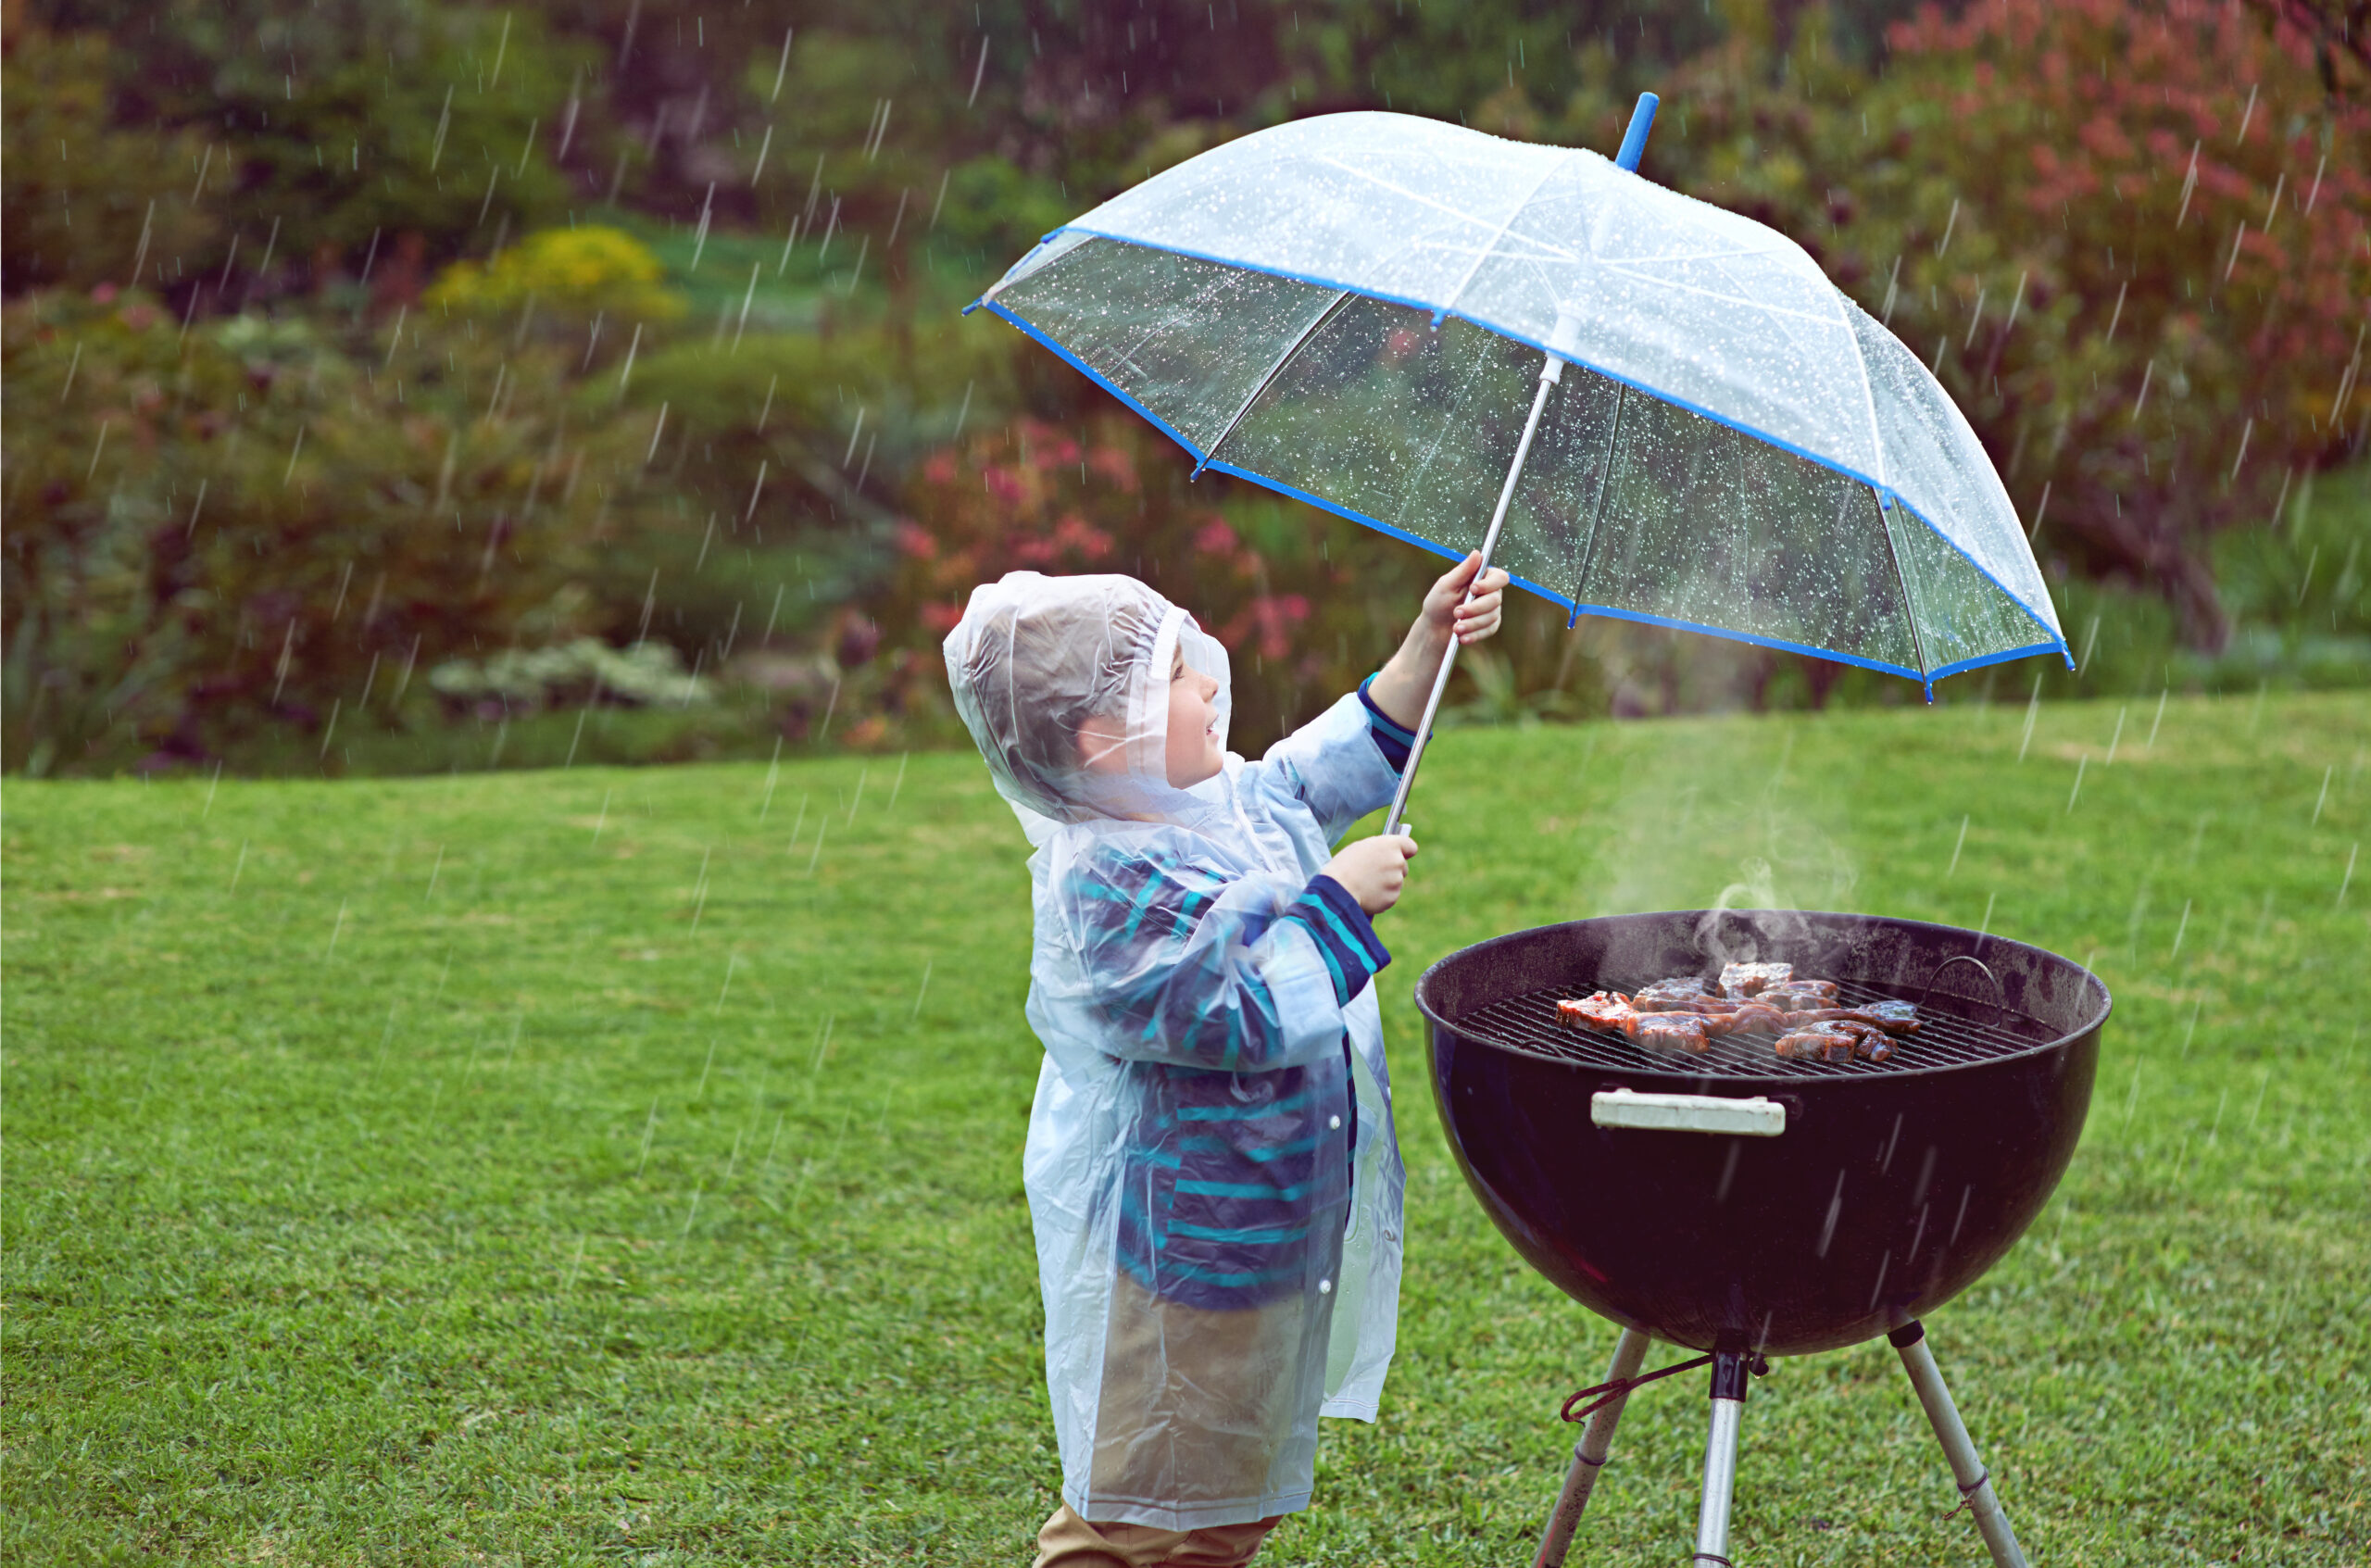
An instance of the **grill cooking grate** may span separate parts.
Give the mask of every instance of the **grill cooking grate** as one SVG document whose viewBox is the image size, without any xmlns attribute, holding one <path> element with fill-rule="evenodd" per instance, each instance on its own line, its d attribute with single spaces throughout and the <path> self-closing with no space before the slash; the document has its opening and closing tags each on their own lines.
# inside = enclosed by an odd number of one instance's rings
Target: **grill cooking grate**
<svg viewBox="0 0 2371 1568">
<path fill-rule="evenodd" d="M 1891 1074 L 1995 1060 L 2050 1044 L 2057 1037 L 2046 1026 L 2015 1013 L 1995 1013 L 1990 1002 L 1938 992 L 1918 1010 L 1923 1027 L 1914 1036 L 1895 1039 L 1893 1056 L 1882 1064 L 1858 1059 L 1843 1063 L 1776 1057 L 1770 1037 L 1715 1040 L 1707 1053 L 1668 1053 L 1647 1049 L 1611 1031 L 1566 1026 L 1558 1022 L 1555 1003 L 1602 988 L 1633 991 L 1636 985 L 1590 985 L 1547 987 L 1497 1001 L 1454 1022 L 1458 1031 L 1523 1054 L 1617 1070 L 1691 1075 L 1775 1079 Z M 1899 996 L 1858 982 L 1839 981 L 1839 1000 L 1849 1007 Z"/>
</svg>

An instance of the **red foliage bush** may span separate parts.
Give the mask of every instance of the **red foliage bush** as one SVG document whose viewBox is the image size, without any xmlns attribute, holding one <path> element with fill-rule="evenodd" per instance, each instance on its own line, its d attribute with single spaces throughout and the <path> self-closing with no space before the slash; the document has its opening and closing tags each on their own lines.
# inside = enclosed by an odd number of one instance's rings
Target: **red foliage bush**
<svg viewBox="0 0 2371 1568">
<path fill-rule="evenodd" d="M 2206 558 L 2215 531 L 2264 521 L 2295 471 L 2338 460 L 2361 447 L 2371 407 L 2358 388 L 2371 263 L 2371 109 L 2327 90 L 2312 35 L 2282 19 L 2210 0 L 1981 0 L 1953 16 L 1931 7 L 1891 32 L 1891 62 L 1876 79 L 1836 58 L 1813 15 L 1782 57 L 1754 44 L 1752 28 L 1685 70 L 1667 98 L 1686 118 L 1650 154 L 1651 172 L 1788 232 L 1936 369 L 1987 445 L 2059 571 L 2143 583 L 2172 599 L 2194 642 L 2217 646 L 2228 630 Z M 1590 99 L 1574 105 L 1567 132 L 1595 141 L 1614 122 L 1616 106 Z"/>
</svg>

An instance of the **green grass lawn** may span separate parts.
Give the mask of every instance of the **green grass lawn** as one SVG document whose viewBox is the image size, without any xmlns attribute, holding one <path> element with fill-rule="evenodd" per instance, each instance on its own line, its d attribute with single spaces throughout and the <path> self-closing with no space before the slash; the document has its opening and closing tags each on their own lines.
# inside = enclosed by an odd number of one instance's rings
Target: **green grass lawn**
<svg viewBox="0 0 2371 1568">
<path fill-rule="evenodd" d="M 971 755 L 317 784 L 12 784 L 6 796 L 6 1297 L 0 1552 L 8 1562 L 1022 1562 L 1056 1481 L 1019 1154 L 1039 1053 L 1021 1017 L 1030 932 L 1023 839 Z M 1279 1562 L 1524 1562 L 1572 1442 L 1555 1404 L 1600 1374 L 1615 1335 L 1519 1265 L 1454 1173 L 1428 1102 L 1411 985 L 1435 957 L 1507 929 L 1594 913 L 1762 899 L 1978 924 L 2091 961 L 2116 994 L 2086 1141 L 2055 1202 L 2002 1265 L 1928 1323 L 1944 1369 L 2039 1564 L 2362 1563 L 2371 1557 L 2371 1056 L 2362 1039 L 2371 699 L 2340 694 L 2048 708 L 2002 707 L 1446 734 L 1415 796 L 1424 857 L 1384 934 L 1398 957 L 1382 980 L 1411 1181 L 1400 1352 L 1378 1426 L 1328 1422 L 1316 1505 L 1273 1538 Z M 1747 1408 L 1734 1555 L 1740 1563 L 1980 1563 L 1983 1552 L 1883 1342 L 1775 1368 Z M 1705 1400 L 1694 1374 L 1635 1398 L 1575 1561 L 1676 1562 L 1692 1532 Z"/>
</svg>

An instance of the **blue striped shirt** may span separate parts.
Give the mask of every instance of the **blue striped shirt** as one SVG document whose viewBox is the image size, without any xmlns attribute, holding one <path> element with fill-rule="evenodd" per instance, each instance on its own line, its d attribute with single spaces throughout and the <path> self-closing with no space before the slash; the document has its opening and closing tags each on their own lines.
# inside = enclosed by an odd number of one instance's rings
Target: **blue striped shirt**
<svg viewBox="0 0 2371 1568">
<path fill-rule="evenodd" d="M 1296 923 L 1317 947 L 1339 1004 L 1348 1005 L 1390 960 L 1363 909 L 1341 884 L 1321 873 L 1278 915 L 1246 920 L 1225 943 L 1192 940 L 1233 875 L 1214 863 L 1113 842 L 1073 892 L 1084 916 L 1085 954 L 1101 972 L 1132 977 L 1105 995 L 1110 1021 L 1122 1035 L 1160 1046 L 1160 1060 L 1124 1060 L 1122 1069 L 1138 1080 L 1136 1123 L 1127 1133 L 1118 1218 L 1120 1264 L 1154 1295 L 1198 1307 L 1232 1310 L 1308 1291 L 1312 1273 L 1332 1273 L 1348 1212 L 1358 1114 L 1346 1034 L 1341 1057 L 1276 1067 L 1284 1042 L 1272 996 L 1248 952 L 1277 922 Z M 1411 735 L 1377 710 L 1361 687 L 1377 744 L 1393 768 L 1403 767 Z"/>
</svg>

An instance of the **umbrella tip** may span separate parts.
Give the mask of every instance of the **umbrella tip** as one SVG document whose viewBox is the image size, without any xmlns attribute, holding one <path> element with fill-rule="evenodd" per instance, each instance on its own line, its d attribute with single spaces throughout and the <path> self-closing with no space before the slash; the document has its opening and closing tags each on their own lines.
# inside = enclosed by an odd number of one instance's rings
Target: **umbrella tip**
<svg viewBox="0 0 2371 1568">
<path fill-rule="evenodd" d="M 1638 167 L 1659 103 L 1659 96 L 1652 93 L 1640 93 L 1615 160 L 1622 169 L 1635 172 Z"/>
</svg>

